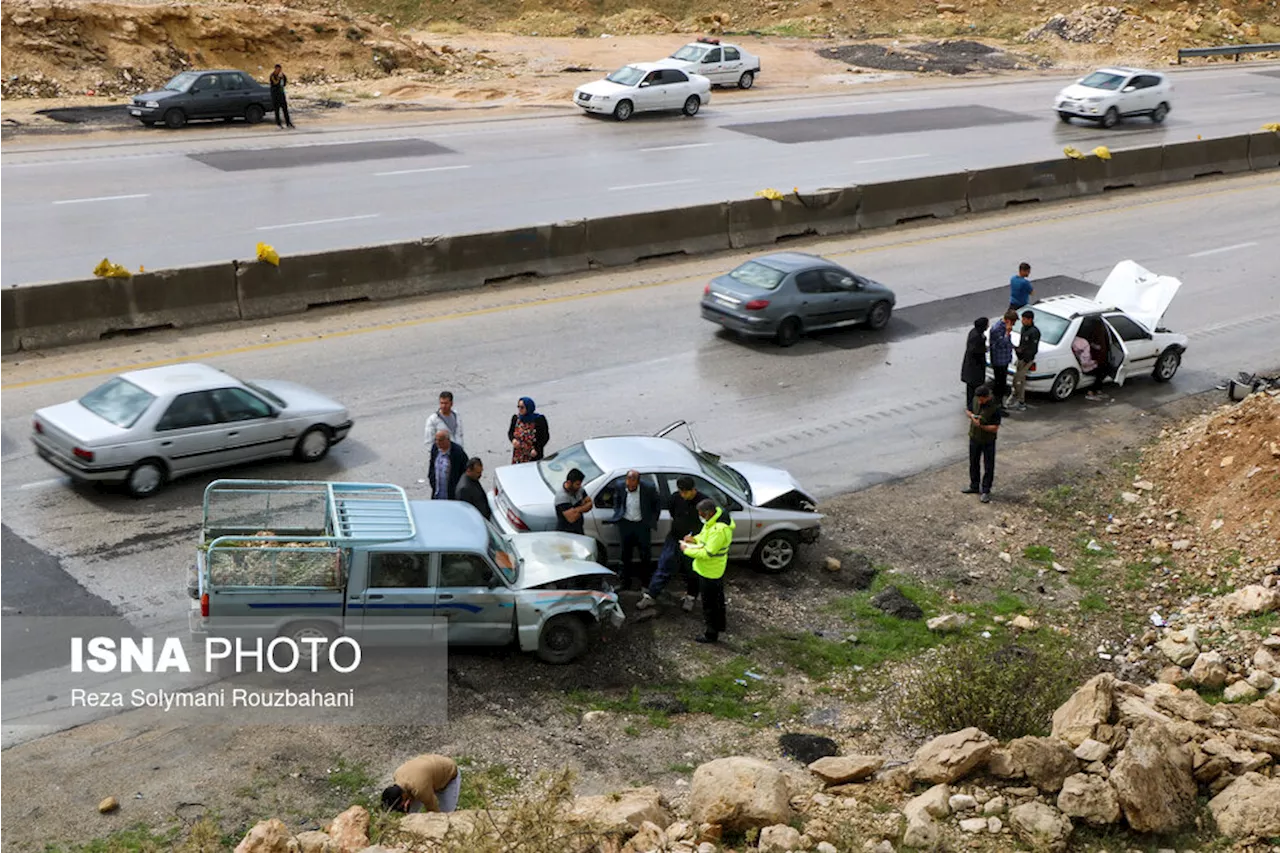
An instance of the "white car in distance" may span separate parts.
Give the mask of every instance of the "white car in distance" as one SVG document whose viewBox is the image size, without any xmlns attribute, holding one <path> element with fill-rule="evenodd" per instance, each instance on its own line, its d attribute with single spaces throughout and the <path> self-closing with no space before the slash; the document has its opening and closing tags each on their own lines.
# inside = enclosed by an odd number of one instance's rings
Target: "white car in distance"
<svg viewBox="0 0 1280 853">
<path fill-rule="evenodd" d="M 667 58 L 658 61 L 655 65 L 667 68 L 676 68 L 690 74 L 697 74 L 709 79 L 713 85 L 726 86 L 735 86 L 740 89 L 751 89 L 761 69 L 761 59 L 737 45 L 725 43 L 716 38 L 704 37 L 692 43 L 687 44 Z"/>
<path fill-rule="evenodd" d="M 624 66 L 601 80 L 583 85 L 574 92 L 574 103 L 589 114 L 612 115 L 617 121 L 627 121 L 637 112 L 658 111 L 681 111 L 684 115 L 692 117 L 710 101 L 711 83 L 707 78 L 672 68 L 663 68 L 654 63 L 635 63 Z"/>
<path fill-rule="evenodd" d="M 1073 117 L 1096 122 L 1107 129 L 1115 126 L 1121 118 L 1148 115 L 1155 124 L 1163 122 L 1170 109 L 1172 85 L 1165 75 L 1155 72 L 1125 67 L 1109 67 L 1100 69 L 1061 90 L 1055 99 L 1054 108 L 1062 122 L 1069 123 Z"/>
</svg>

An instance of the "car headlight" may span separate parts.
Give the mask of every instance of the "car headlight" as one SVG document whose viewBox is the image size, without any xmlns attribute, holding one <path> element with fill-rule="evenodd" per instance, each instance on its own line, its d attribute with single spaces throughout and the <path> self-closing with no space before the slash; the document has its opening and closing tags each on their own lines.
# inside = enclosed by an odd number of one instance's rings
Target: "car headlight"
<svg viewBox="0 0 1280 853">
<path fill-rule="evenodd" d="M 612 96 L 603 95 L 598 95 L 593 99 L 603 101 L 610 101 Z"/>
<path fill-rule="evenodd" d="M 1104 97 L 1089 97 L 1084 100 L 1089 103 L 1098 103 L 1104 100 Z"/>
<path fill-rule="evenodd" d="M 159 107 L 158 101 L 148 101 L 145 103 L 145 107 L 154 109 Z"/>
</svg>

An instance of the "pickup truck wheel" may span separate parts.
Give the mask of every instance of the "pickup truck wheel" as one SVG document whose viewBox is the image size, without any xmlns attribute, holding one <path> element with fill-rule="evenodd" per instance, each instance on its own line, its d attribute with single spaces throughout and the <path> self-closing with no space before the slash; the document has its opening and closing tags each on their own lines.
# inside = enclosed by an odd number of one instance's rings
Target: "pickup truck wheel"
<svg viewBox="0 0 1280 853">
<path fill-rule="evenodd" d="M 280 632 L 279 637 L 286 638 L 300 644 L 303 640 L 314 639 L 322 639 L 327 643 L 332 642 L 338 635 L 331 625 L 318 622 L 300 622 L 288 625 Z"/>
<path fill-rule="evenodd" d="M 295 459 L 300 462 L 317 462 L 325 458 L 329 451 L 331 444 L 331 435 L 328 429 L 322 426 L 314 426 L 306 431 L 299 439 L 295 446 L 294 455 Z"/>
<path fill-rule="evenodd" d="M 130 470 L 125 481 L 125 486 L 131 497 L 138 498 L 148 497 L 156 493 L 165 483 L 167 475 L 164 465 L 159 460 L 149 459 L 138 462 Z"/>
<path fill-rule="evenodd" d="M 261 122 L 265 115 L 265 110 L 261 105 L 255 104 L 251 104 L 246 109 L 244 115 L 246 122 L 250 124 L 256 124 Z"/>
<path fill-rule="evenodd" d="M 738 88 L 745 90 L 752 88 L 754 81 L 754 72 L 748 71 L 741 75 L 738 81 Z"/>
<path fill-rule="evenodd" d="M 186 124 L 187 120 L 185 113 L 180 109 L 176 108 L 172 108 L 165 113 L 163 119 L 166 126 L 171 129 L 177 129 L 182 127 Z"/>
<path fill-rule="evenodd" d="M 757 570 L 771 574 L 781 573 L 790 568 L 796 559 L 798 538 L 793 531 L 777 531 L 767 535 L 757 546 L 752 556 L 752 564 Z"/>
<path fill-rule="evenodd" d="M 1153 369 L 1153 378 L 1159 382 L 1169 382 L 1177 372 L 1180 366 L 1181 354 L 1176 348 L 1170 348 L 1161 353 Z"/>
<path fill-rule="evenodd" d="M 582 619 L 573 614 L 564 614 L 552 618 L 544 626 L 541 633 L 537 654 L 545 662 L 557 665 L 566 664 L 576 659 L 586 651 L 588 644 L 588 630 Z"/>
</svg>

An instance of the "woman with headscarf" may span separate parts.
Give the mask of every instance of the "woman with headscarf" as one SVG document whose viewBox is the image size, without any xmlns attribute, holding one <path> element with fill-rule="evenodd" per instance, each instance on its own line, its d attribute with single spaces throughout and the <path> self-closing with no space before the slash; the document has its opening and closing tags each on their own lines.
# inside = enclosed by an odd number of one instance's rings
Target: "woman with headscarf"
<svg viewBox="0 0 1280 853">
<path fill-rule="evenodd" d="M 513 447 L 512 464 L 542 460 L 545 447 L 549 440 L 549 431 L 546 418 L 536 411 L 535 403 L 531 398 L 523 397 L 518 401 L 516 414 L 512 416 L 508 432 L 508 437 Z"/>
<path fill-rule="evenodd" d="M 989 323 L 988 317 L 980 317 L 974 321 L 973 328 L 969 331 L 963 360 L 961 377 L 966 389 L 965 400 L 965 410 L 972 408 L 976 389 L 986 381 L 986 333 Z"/>
</svg>

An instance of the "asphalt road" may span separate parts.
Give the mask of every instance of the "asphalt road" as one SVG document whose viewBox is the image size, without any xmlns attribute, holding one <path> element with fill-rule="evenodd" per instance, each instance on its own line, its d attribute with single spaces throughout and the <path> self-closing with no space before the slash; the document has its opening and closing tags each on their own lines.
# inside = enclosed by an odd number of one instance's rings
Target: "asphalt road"
<svg viewBox="0 0 1280 853">
<path fill-rule="evenodd" d="M 596 434 L 655 431 L 678 417 L 693 422 L 704 445 L 725 455 L 784 466 L 822 497 L 949 464 L 966 452 L 959 363 L 967 328 L 975 316 L 996 314 L 1007 304 L 1004 283 L 1018 260 L 1028 258 L 1043 296 L 1068 287 L 1089 296 L 1117 260 L 1129 258 L 1185 282 L 1164 321 L 1191 338 L 1182 370 L 1170 385 L 1137 378 L 1103 406 L 1078 397 L 1062 405 L 1038 400 L 1030 412 L 1010 418 L 1001 443 L 1028 442 L 1092 418 L 1122 419 L 1207 389 L 1240 370 L 1270 369 L 1280 362 L 1280 296 L 1272 237 L 1280 212 L 1280 176 L 1249 176 L 1051 206 L 814 244 L 810 247 L 896 289 L 900 308 L 882 334 L 851 330 L 803 340 L 791 349 L 739 341 L 700 319 L 696 305 L 705 279 L 734 258 L 710 258 L 561 281 L 531 288 L 445 296 L 435 300 L 320 314 L 314 317 L 107 344 L 5 362 L 0 494 L 6 526 L 2 568 L 5 613 L 88 595 L 143 630 L 184 635 L 187 573 L 196 541 L 205 476 L 180 481 L 156 498 L 138 501 L 107 491 L 72 486 L 32 454 L 27 436 L 32 410 L 82 394 L 121 366 L 182 354 L 246 376 L 282 376 L 324 389 L 349 405 L 357 422 L 351 438 L 315 467 L 278 463 L 241 469 L 230 476 L 396 482 L 425 497 L 422 423 L 441 387 L 454 389 L 470 449 L 492 468 L 508 460 L 505 428 L 518 396 L 532 396 L 549 419 L 553 448 Z M 37 700 L 65 688 L 65 673 L 27 673 L 12 682 L 6 666 L 6 691 Z M 49 729 L 14 729 L 6 718 L 6 742 L 32 737 Z M 998 471 L 993 512 L 1003 512 Z M 46 556 L 36 554 L 9 537 L 17 535 Z M 938 489 L 961 488 L 964 483 L 939 482 Z"/>
<path fill-rule="evenodd" d="M 1048 106 L 1064 78 L 949 84 L 926 88 L 783 99 L 768 97 L 767 80 L 753 93 L 716 91 L 708 108 L 696 118 L 642 115 L 625 124 L 583 116 L 571 106 L 548 116 L 427 123 L 355 130 L 278 132 L 268 125 L 231 132 L 219 125 L 170 131 L 138 129 L 136 142 L 30 147 L 21 142 L 4 146 L 2 285 L 87 277 L 103 256 L 135 269 L 155 269 L 254 256 L 258 241 L 270 242 L 282 255 L 742 198 L 766 187 L 807 190 L 1059 157 L 1064 145 L 1088 150 L 1102 143 L 1118 149 L 1252 131 L 1276 118 L 1280 71 L 1275 65 L 1253 64 L 1174 72 L 1173 111 L 1163 126 L 1135 118 L 1108 132 L 1090 124 L 1061 125 Z"/>
</svg>

